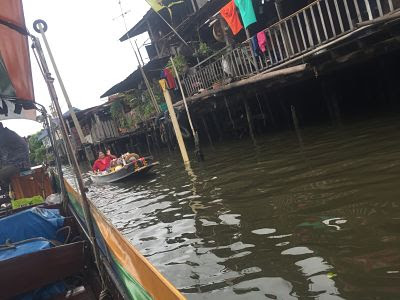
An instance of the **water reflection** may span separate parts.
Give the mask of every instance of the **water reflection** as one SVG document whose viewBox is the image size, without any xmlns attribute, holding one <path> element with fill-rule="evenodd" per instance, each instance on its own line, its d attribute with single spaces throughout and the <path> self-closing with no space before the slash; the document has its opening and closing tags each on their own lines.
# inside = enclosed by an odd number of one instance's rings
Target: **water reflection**
<svg viewBox="0 0 400 300">
<path fill-rule="evenodd" d="M 303 131 L 304 155 L 299 150 L 296 134 L 288 132 L 257 139 L 257 150 L 250 141 L 224 143 L 207 151 L 207 162 L 194 164 L 185 170 L 178 155 L 159 157 L 162 163 L 153 175 L 135 182 L 91 187 L 89 196 L 143 254 L 190 299 L 340 299 L 397 299 L 400 292 L 400 220 L 398 176 L 400 169 L 400 149 L 396 119 L 346 125 L 339 130 L 332 128 L 311 128 Z"/>
</svg>

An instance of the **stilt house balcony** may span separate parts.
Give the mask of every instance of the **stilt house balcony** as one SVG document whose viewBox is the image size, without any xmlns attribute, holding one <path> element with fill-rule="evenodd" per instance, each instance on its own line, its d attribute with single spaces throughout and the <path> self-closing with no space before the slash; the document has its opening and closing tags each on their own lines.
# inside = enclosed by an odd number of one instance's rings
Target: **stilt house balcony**
<svg viewBox="0 0 400 300">
<path fill-rule="evenodd" d="M 264 30 L 267 39 L 266 52 L 262 53 L 254 53 L 251 47 L 251 40 L 246 40 L 234 49 L 211 57 L 192 68 L 190 74 L 186 75 L 183 80 L 187 95 L 192 96 L 202 91 L 217 87 L 235 81 L 250 77 L 265 71 L 276 69 L 289 64 L 314 50 L 334 41 L 352 32 L 374 20 L 388 15 L 397 13 L 400 6 L 400 0 L 317 0 L 291 15 L 281 20 Z"/>
</svg>

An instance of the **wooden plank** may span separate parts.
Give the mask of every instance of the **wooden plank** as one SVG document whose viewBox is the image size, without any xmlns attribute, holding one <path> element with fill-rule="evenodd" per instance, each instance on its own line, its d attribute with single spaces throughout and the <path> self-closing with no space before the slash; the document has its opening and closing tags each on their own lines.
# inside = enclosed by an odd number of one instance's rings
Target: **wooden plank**
<svg viewBox="0 0 400 300">
<path fill-rule="evenodd" d="M 36 196 L 41 196 L 45 199 L 53 193 L 49 177 L 45 172 L 43 168 L 39 168 L 34 170 L 33 169 L 33 173 L 25 176 L 16 176 L 12 177 L 11 181 L 11 185 L 13 190 L 15 194 L 16 199 L 29 198 Z"/>
<path fill-rule="evenodd" d="M 8 260 L 0 261 L 0 289 L 2 299 L 8 299 L 16 296 L 36 289 L 78 273 L 84 271 L 84 241 L 71 244 L 65 245 L 28 254 L 16 257 Z"/>
</svg>

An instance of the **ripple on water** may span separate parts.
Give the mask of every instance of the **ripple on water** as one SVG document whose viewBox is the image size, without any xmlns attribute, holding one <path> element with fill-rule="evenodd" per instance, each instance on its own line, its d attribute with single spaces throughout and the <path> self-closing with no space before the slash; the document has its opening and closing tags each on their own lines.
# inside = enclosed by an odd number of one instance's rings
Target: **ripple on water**
<svg viewBox="0 0 400 300">
<path fill-rule="evenodd" d="M 400 147 L 396 120 L 345 125 L 339 130 L 332 127 L 302 128 L 305 153 L 300 153 L 296 136 L 292 131 L 257 137 L 257 148 L 247 140 L 220 143 L 213 149 L 205 148 L 206 161 L 199 164 L 193 161 L 192 170 L 195 176 L 188 175 L 182 165 L 179 155 L 163 155 L 158 158 L 161 164 L 148 179 L 112 185 L 91 186 L 89 196 L 108 218 L 119 228 L 138 250 L 190 299 L 397 299 L 400 291 L 397 279 L 400 262 L 398 247 L 398 231 L 400 208 L 398 204 L 400 163 Z"/>
<path fill-rule="evenodd" d="M 295 247 L 288 249 L 281 252 L 282 255 L 301 255 L 314 253 L 315 252 L 306 247 Z"/>
<path fill-rule="evenodd" d="M 252 233 L 259 235 L 266 235 L 271 234 L 276 232 L 276 229 L 270 228 L 263 228 L 261 229 L 253 230 Z"/>
</svg>

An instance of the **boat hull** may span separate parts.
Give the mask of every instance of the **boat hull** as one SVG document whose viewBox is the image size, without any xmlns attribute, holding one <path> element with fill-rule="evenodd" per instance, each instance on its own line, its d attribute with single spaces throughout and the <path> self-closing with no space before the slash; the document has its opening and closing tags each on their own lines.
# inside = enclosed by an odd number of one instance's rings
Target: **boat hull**
<svg viewBox="0 0 400 300">
<path fill-rule="evenodd" d="M 91 178 L 94 183 L 112 183 L 121 181 L 129 179 L 133 177 L 144 175 L 150 171 L 153 168 L 159 164 L 159 162 L 149 162 L 147 165 L 137 168 L 134 163 L 130 163 L 126 165 L 121 169 L 115 172 L 103 175 L 91 175 Z"/>
</svg>

